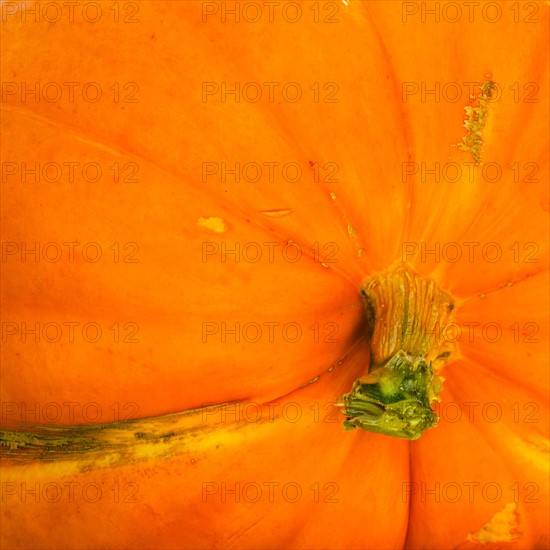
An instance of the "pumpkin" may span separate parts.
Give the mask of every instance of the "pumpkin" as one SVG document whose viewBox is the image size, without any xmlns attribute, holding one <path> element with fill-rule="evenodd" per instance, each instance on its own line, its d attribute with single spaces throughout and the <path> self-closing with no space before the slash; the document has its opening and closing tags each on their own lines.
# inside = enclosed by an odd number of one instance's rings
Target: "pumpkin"
<svg viewBox="0 0 550 550">
<path fill-rule="evenodd" d="M 3 138 L 2 548 L 548 548 L 548 3 L 463 3 L 339 2 L 261 3 L 144 1 L 119 3 L 2 3 Z M 421 401 L 426 403 L 404 423 L 408 404 Z"/>
</svg>

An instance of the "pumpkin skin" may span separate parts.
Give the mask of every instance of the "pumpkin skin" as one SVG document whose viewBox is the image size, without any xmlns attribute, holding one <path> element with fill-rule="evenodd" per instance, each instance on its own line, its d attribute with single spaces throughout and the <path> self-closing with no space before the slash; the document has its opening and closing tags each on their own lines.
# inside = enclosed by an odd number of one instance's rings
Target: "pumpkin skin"
<svg viewBox="0 0 550 550">
<path fill-rule="evenodd" d="M 126 346 L 109 341 L 30 345 L 13 338 L 2 348 L 2 403 L 96 403 L 106 412 L 116 403 L 138 403 L 138 418 L 159 416 L 215 402 L 297 403 L 303 413 L 300 421 L 242 422 L 231 432 L 231 422 L 173 456 L 158 455 L 138 460 L 117 458 L 109 468 L 90 459 L 18 462 L 9 455 L 2 472 L 3 483 L 98 483 L 105 487 L 138 484 L 137 502 L 32 501 L 9 497 L 2 505 L 2 545 L 11 548 L 544 548 L 548 546 L 548 328 L 548 202 L 547 5 L 539 4 L 539 24 L 514 23 L 512 16 L 498 23 L 438 24 L 413 18 L 403 25 L 400 2 L 358 2 L 339 8 L 341 24 L 321 25 L 306 17 L 298 25 L 203 22 L 199 2 L 140 2 L 138 25 L 120 24 L 103 17 L 94 33 L 86 22 L 27 25 L 12 17 L 2 27 L 3 72 L 18 82 L 99 82 L 105 91 L 114 83 L 138 82 L 139 104 L 76 101 L 24 103 L 11 95 L 3 104 L 3 159 L 15 162 L 139 163 L 139 183 L 24 184 L 13 177 L 3 183 L 2 223 L 6 242 L 99 242 L 106 254 L 113 243 L 139 243 L 139 263 L 84 262 L 3 262 L 2 320 L 34 323 L 98 321 L 106 332 L 113 322 L 139 324 L 139 343 Z M 498 422 L 444 421 L 413 444 L 370 433 L 343 433 L 341 423 L 316 421 L 313 409 L 335 402 L 369 366 L 359 288 L 364 278 L 401 260 L 403 243 L 469 242 L 538 243 L 537 263 L 475 261 L 437 262 L 414 255 L 408 265 L 455 297 L 457 322 L 538 323 L 537 345 L 514 342 L 514 333 L 506 329 L 497 345 L 480 339 L 460 341 L 458 358 L 446 367 L 442 403 L 498 402 L 504 411 L 514 404 L 537 403 L 537 423 L 516 422 L 509 412 Z M 403 162 L 471 162 L 470 156 L 455 146 L 463 136 L 464 102 L 401 101 L 401 82 L 481 82 L 489 72 L 504 90 L 518 81 L 539 84 L 538 103 L 515 102 L 510 93 L 490 107 L 483 158 L 501 165 L 537 161 L 539 183 L 517 183 L 506 169 L 500 182 L 422 182 L 419 177 L 402 182 Z M 262 103 L 201 101 L 202 82 L 266 82 L 339 83 L 339 103 Z M 218 180 L 201 181 L 202 162 L 299 162 L 338 163 L 338 184 L 324 184 L 305 177 L 298 183 L 221 184 Z M 339 262 L 326 268 L 312 258 L 297 262 L 202 262 L 203 242 L 277 242 L 282 246 L 290 239 L 306 251 L 314 243 L 337 243 Z M 277 337 L 273 343 L 202 341 L 203 322 L 251 322 L 298 322 L 305 334 L 314 322 L 338 324 L 337 343 L 303 337 L 296 345 Z M 203 497 L 204 483 L 244 483 L 297 482 L 305 493 L 298 503 L 264 499 L 254 503 Z M 494 503 L 482 498 L 454 502 L 402 497 L 405 482 L 436 484 L 499 483 L 508 498 Z M 468 540 L 511 501 L 514 482 L 521 486 L 515 541 L 482 545 Z M 336 502 L 313 502 L 312 484 L 337 484 Z M 227 231 L 219 234 L 199 225 L 199 218 L 222 217 Z M 61 424 L 88 423 L 78 407 Z M 292 214 L 276 219 L 261 212 L 291 208 Z M 530 482 L 537 484 L 536 503 L 523 492 Z M 21 418 L 1 418 L 6 429 Z M 63 516 L 63 528 L 50 529 Z M 320 374 L 318 382 L 299 387 Z"/>
</svg>

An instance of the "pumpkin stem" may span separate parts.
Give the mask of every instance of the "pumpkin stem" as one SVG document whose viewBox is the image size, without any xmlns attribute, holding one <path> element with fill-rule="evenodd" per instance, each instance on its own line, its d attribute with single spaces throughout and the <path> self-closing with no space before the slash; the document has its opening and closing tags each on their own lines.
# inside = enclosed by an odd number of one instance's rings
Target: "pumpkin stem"
<svg viewBox="0 0 550 550">
<path fill-rule="evenodd" d="M 439 416 L 431 409 L 431 404 L 438 400 L 437 396 L 442 388 L 442 379 L 434 374 L 432 367 L 422 357 L 412 357 L 400 351 L 384 366 L 375 370 L 367 380 L 360 379 L 355 382 L 351 392 L 344 396 L 345 413 L 349 418 L 344 421 L 344 429 L 349 430 L 359 428 L 396 437 L 411 439 L 418 439 L 424 430 L 436 426 Z"/>
<path fill-rule="evenodd" d="M 344 422 L 344 429 L 349 430 L 359 428 L 400 438 L 418 439 L 426 429 L 436 426 L 439 418 L 432 409 L 432 405 L 439 400 L 438 395 L 442 389 L 443 379 L 435 373 L 448 361 L 454 347 L 445 340 L 445 328 L 451 322 L 454 305 L 450 296 L 439 290 L 433 281 L 422 278 L 403 266 L 391 270 L 368 279 L 365 283 L 361 292 L 366 310 L 371 346 L 371 367 L 368 375 L 355 381 L 350 393 L 343 396 L 341 405 L 347 418 Z"/>
</svg>

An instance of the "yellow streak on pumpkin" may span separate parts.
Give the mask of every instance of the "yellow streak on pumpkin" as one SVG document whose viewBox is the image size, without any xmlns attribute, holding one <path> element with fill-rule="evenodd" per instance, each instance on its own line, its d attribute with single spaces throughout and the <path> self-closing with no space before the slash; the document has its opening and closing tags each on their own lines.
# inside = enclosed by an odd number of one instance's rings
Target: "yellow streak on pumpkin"
<svg viewBox="0 0 550 550">
<path fill-rule="evenodd" d="M 234 406 L 241 402 L 233 401 L 156 417 L 87 426 L 42 426 L 34 425 L 9 431 L 0 431 L 0 447 L 2 459 L 20 464 L 39 463 L 64 464 L 63 474 L 86 471 L 183 454 L 195 454 L 212 451 L 217 446 L 242 436 L 243 430 L 249 431 L 249 427 L 258 427 L 263 421 L 251 424 L 237 420 L 228 422 L 222 413 L 228 405 Z"/>
<path fill-rule="evenodd" d="M 550 451 L 550 441 L 545 436 L 533 434 L 521 436 L 515 434 L 510 436 L 510 443 L 513 444 L 513 454 L 522 459 L 528 465 L 531 470 L 537 469 L 544 473 L 548 476 L 550 469 L 550 463 L 549 459 Z"/>
<path fill-rule="evenodd" d="M 274 210 L 270 210 L 260 211 L 259 213 L 267 217 L 272 218 L 279 218 L 284 217 L 292 213 L 292 209 L 278 209 Z"/>
<path fill-rule="evenodd" d="M 519 539 L 522 534 L 518 529 L 518 520 L 517 505 L 514 503 L 509 503 L 500 511 L 495 514 L 488 523 L 475 533 L 471 533 L 467 535 L 467 541 L 482 544 L 488 543 L 509 542 L 513 542 Z"/>
<path fill-rule="evenodd" d="M 313 378 L 312 379 L 305 383 L 300 386 L 300 389 L 302 389 L 318 381 L 320 377 L 318 376 L 317 376 Z"/>
<path fill-rule="evenodd" d="M 224 233 L 226 230 L 226 225 L 223 219 L 216 217 L 210 217 L 206 218 L 202 217 L 198 219 L 198 225 L 203 228 L 210 230 L 216 233 Z"/>
<path fill-rule="evenodd" d="M 482 134 L 487 121 L 488 111 L 488 105 L 491 99 L 495 84 L 492 80 L 486 80 L 481 87 L 481 93 L 475 98 L 477 105 L 473 106 L 471 105 L 464 108 L 467 116 L 463 126 L 468 130 L 468 134 L 462 138 L 459 148 L 466 152 L 470 152 L 474 161 L 475 165 L 481 165 L 483 148 L 484 143 Z"/>
</svg>

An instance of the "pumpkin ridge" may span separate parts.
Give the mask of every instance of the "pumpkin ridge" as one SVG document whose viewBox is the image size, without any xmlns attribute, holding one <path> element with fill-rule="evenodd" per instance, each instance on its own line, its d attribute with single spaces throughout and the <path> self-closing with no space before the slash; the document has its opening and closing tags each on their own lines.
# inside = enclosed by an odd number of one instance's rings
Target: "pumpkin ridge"
<svg viewBox="0 0 550 550">
<path fill-rule="evenodd" d="M 388 70 L 396 103 L 399 107 L 399 119 L 402 125 L 402 131 L 399 133 L 403 140 L 404 149 L 408 154 L 408 160 L 413 161 L 414 141 L 409 118 L 404 104 L 401 100 L 401 95 L 397 73 L 390 54 L 386 46 L 386 42 L 382 37 L 380 30 L 376 24 L 376 18 L 369 8 L 368 3 L 363 4 L 368 14 L 367 20 L 373 30 L 380 49 L 384 56 L 385 64 Z"/>
<path fill-rule="evenodd" d="M 356 253 L 354 260 L 360 267 L 362 271 L 368 272 L 373 270 L 374 266 L 369 260 L 370 255 L 366 253 L 368 241 L 365 241 L 361 235 L 361 230 L 356 229 L 361 226 L 353 216 L 349 214 L 350 210 L 346 206 L 342 206 L 342 201 L 338 194 L 330 191 L 329 184 L 324 181 L 320 183 L 326 187 L 326 196 L 331 205 L 337 213 L 340 228 L 355 245 Z M 350 228 L 353 228 L 353 236 Z M 347 224 L 345 220 L 348 220 Z"/>
<path fill-rule="evenodd" d="M 399 80 L 397 76 L 397 72 L 380 30 L 376 24 L 376 18 L 369 9 L 368 4 L 365 3 L 365 8 L 369 15 L 367 19 L 370 24 L 385 60 L 385 65 L 388 69 L 389 77 L 392 83 L 392 87 L 396 103 L 399 107 L 399 114 L 398 118 L 402 126 L 402 130 L 400 133 L 403 139 L 403 146 L 406 153 L 406 161 L 410 163 L 414 161 L 414 157 L 415 146 L 413 133 L 411 127 L 410 117 L 407 109 L 405 105 L 401 100 L 401 93 L 399 89 Z M 407 236 L 410 232 L 410 226 L 412 222 L 412 205 L 414 202 L 414 186 L 411 180 L 407 180 L 407 206 L 404 210 L 404 214 L 401 229 L 401 235 L 399 240 L 401 243 L 405 241 Z"/>
<path fill-rule="evenodd" d="M 542 402 L 546 400 L 543 389 L 538 386 L 530 384 L 520 377 L 514 377 L 507 372 L 504 372 L 496 367 L 486 363 L 472 353 L 468 353 L 468 347 L 465 351 L 461 346 L 461 358 L 462 360 L 476 365 L 479 370 L 489 374 L 501 380 L 523 389 L 532 394 L 537 401 Z M 479 376 L 483 376 L 482 372 Z"/>
<path fill-rule="evenodd" d="M 474 300 L 480 299 L 482 297 L 479 295 L 493 294 L 503 290 L 510 286 L 520 284 L 524 281 L 533 277 L 534 277 L 546 274 L 547 268 L 544 267 L 542 267 L 537 270 L 533 270 L 519 275 L 519 277 L 512 281 L 509 280 L 498 285 L 490 288 L 485 288 L 480 292 L 478 291 L 472 294 L 460 298 L 460 303 L 465 303 Z"/>
<path fill-rule="evenodd" d="M 94 136 L 80 132 L 77 126 L 71 125 L 66 122 L 57 120 L 45 113 L 40 112 L 36 112 L 29 108 L 16 107 L 2 104 L 0 110 L 4 110 L 9 113 L 13 113 L 24 118 L 27 117 L 45 124 L 61 130 L 75 138 L 77 140 L 82 141 L 98 149 L 121 156 L 143 160 L 149 164 L 153 165 L 151 161 L 144 157 L 139 156 L 137 152 L 130 151 L 118 146 L 109 145 L 99 140 Z M 163 169 L 160 167 L 155 165 L 158 168 Z"/>
<path fill-rule="evenodd" d="M 503 164 L 509 164 L 522 156 L 517 153 L 518 148 L 526 141 L 523 137 L 530 128 L 528 122 L 536 116 L 537 103 L 527 104 L 523 103 L 523 109 L 517 111 L 515 119 L 515 123 L 510 130 L 514 135 L 515 139 L 511 139 L 504 142 L 508 150 L 502 153 L 503 159 Z M 549 56 L 546 48 L 546 52 L 545 57 L 546 63 L 537 63 L 540 58 L 540 50 L 533 57 L 533 63 L 526 72 L 534 82 L 544 83 L 548 83 L 548 62 Z M 536 139 L 535 143 L 540 146 L 540 159 L 539 166 L 548 163 L 547 150 L 542 146 L 543 140 Z M 543 40 L 548 44 L 550 22 L 546 16 L 547 22 L 545 28 L 546 32 Z M 546 87 L 541 87 L 542 96 L 547 98 Z M 502 141 L 500 146 L 502 148 Z"/>
<path fill-rule="evenodd" d="M 508 446 L 507 441 L 509 438 L 495 435 L 487 436 L 487 432 L 492 433 L 496 430 L 502 429 L 500 423 L 476 422 L 471 422 L 480 437 L 490 448 L 496 456 L 501 456 L 502 450 Z M 524 479 L 525 471 L 524 467 L 515 463 L 514 461 L 506 461 L 503 465 L 512 478 L 517 480 Z M 504 430 L 515 438 L 519 439 L 527 445 L 533 445 L 528 440 L 524 439 L 515 431 L 505 425 Z M 452 397 L 454 402 L 457 403 L 456 395 L 453 395 L 453 391 L 451 378 L 449 376 L 447 387 L 450 397 Z M 547 457 L 548 451 L 545 452 L 540 449 L 536 449 Z M 524 513 L 523 520 L 526 521 L 527 514 Z M 548 442 L 547 435 L 544 441 Z M 547 467 L 547 460 L 545 464 Z"/>
<path fill-rule="evenodd" d="M 409 518 L 425 513 L 424 507 L 429 500 L 426 495 L 422 496 L 419 491 L 413 495 L 409 500 L 410 507 Z M 404 548 L 419 548 L 418 543 L 414 544 L 418 536 L 418 525 L 415 533 L 412 528 L 415 522 L 409 520 L 407 532 L 407 539 Z M 457 397 L 449 380 L 445 385 L 445 397 L 441 400 L 443 405 L 447 402 L 458 402 Z M 421 439 L 416 442 L 410 441 L 411 457 L 411 461 L 414 465 L 416 452 L 420 455 L 426 451 L 422 448 L 424 440 Z M 501 454 L 484 438 L 477 425 L 474 433 L 479 434 L 482 441 L 487 443 L 490 450 L 497 458 Z M 456 550 L 463 547 L 464 542 L 452 547 Z M 433 478 L 441 483 L 444 480 L 434 474 Z M 451 477 L 452 482 L 457 483 L 460 477 Z M 506 470 L 513 478 L 513 472 L 505 465 Z M 416 477 L 411 477 L 412 482 L 416 482 Z M 469 429 L 472 429 L 471 423 L 468 423 Z M 467 478 L 467 481 L 478 478 Z M 428 484 L 430 479 L 428 476 Z"/>
<path fill-rule="evenodd" d="M 170 168 L 163 165 L 146 155 L 135 150 L 126 149 L 119 144 L 107 143 L 98 140 L 96 136 L 84 134 L 75 126 L 63 121 L 59 121 L 42 113 L 36 113 L 31 109 L 8 106 L 2 104 L 0 108 L 24 117 L 30 117 L 50 126 L 61 129 L 69 134 L 76 140 L 85 142 L 97 149 L 121 156 L 126 158 L 138 160 L 185 184 L 186 178 Z M 297 237 L 290 238 L 277 229 L 266 224 L 257 211 L 252 215 L 237 203 L 231 203 L 231 214 L 240 216 L 242 221 L 248 221 L 256 227 L 262 229 L 267 235 L 276 237 L 282 245 L 291 242 L 297 243 L 301 248 L 304 257 L 308 257 L 316 264 L 318 263 L 309 247 Z M 355 287 L 358 283 L 353 277 L 347 274 L 341 263 L 331 264 L 327 267 L 332 270 L 340 277 Z M 207 188 L 201 188 L 201 194 L 207 194 L 222 210 L 227 211 L 228 206 L 222 202 L 220 196 Z M 342 234 L 347 235 L 346 228 L 341 226 Z M 105 135 L 100 138 L 105 140 Z M 328 201 L 332 202 L 329 196 Z M 328 269 L 320 264 L 323 268 Z"/>
<path fill-rule="evenodd" d="M 114 156 L 118 156 L 138 159 L 143 160 L 149 163 L 147 159 L 140 157 L 136 154 L 119 146 L 108 145 L 99 140 L 95 137 L 91 135 L 79 132 L 77 127 L 62 121 L 57 120 L 46 114 L 41 112 L 36 112 L 29 108 L 23 108 L 20 106 L 15 106 L 0 104 L 0 110 L 4 110 L 8 113 L 12 113 L 23 118 L 28 118 L 39 121 L 41 123 L 60 130 L 71 136 L 76 140 L 83 142 L 95 148 L 109 153 Z"/>
</svg>

